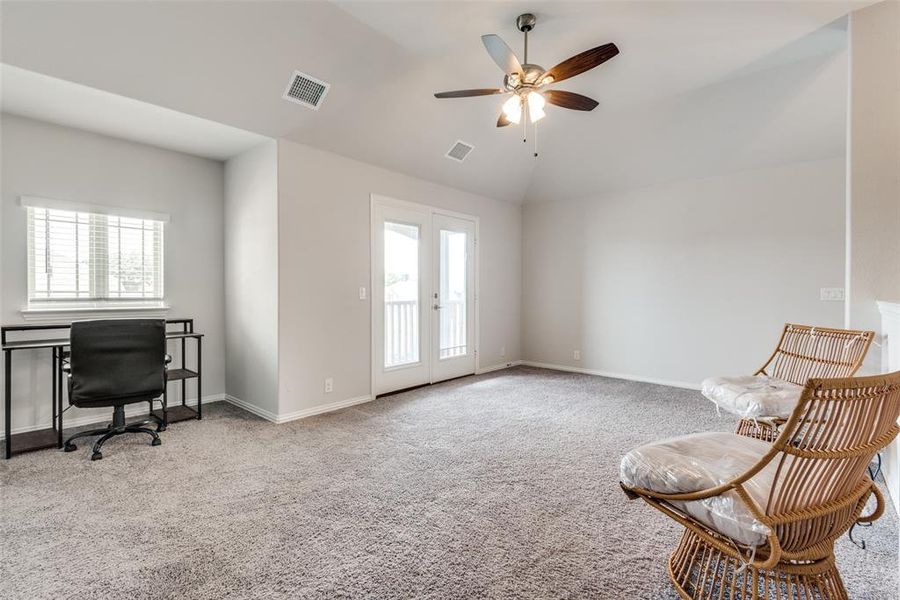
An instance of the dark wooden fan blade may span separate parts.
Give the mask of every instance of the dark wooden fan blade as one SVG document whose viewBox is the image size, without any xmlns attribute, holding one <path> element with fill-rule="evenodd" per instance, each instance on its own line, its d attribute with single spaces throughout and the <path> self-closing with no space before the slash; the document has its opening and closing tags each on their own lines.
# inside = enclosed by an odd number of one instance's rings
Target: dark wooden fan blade
<svg viewBox="0 0 900 600">
<path fill-rule="evenodd" d="M 487 51 L 496 64 L 507 74 L 523 72 L 520 62 L 510 48 L 500 37 L 495 34 L 482 35 L 483 43 Z"/>
<path fill-rule="evenodd" d="M 575 93 L 558 90 L 546 90 L 541 93 L 548 103 L 565 108 L 582 111 L 590 111 L 598 106 L 598 102 L 588 97 Z"/>
<path fill-rule="evenodd" d="M 614 43 L 609 43 L 586 51 L 572 57 L 553 67 L 545 73 L 544 78 L 552 77 L 552 82 L 558 82 L 574 76 L 596 67 L 617 55 L 620 52 Z"/>
<path fill-rule="evenodd" d="M 503 127 L 508 126 L 512 124 L 512 122 L 508 120 L 505 114 L 506 113 L 501 112 L 497 122 L 497 127 Z"/>
<path fill-rule="evenodd" d="M 450 91 L 437 93 L 433 94 L 437 98 L 455 98 L 470 97 L 490 95 L 504 93 L 505 90 L 497 88 L 484 88 L 480 89 L 474 89 Z"/>
</svg>

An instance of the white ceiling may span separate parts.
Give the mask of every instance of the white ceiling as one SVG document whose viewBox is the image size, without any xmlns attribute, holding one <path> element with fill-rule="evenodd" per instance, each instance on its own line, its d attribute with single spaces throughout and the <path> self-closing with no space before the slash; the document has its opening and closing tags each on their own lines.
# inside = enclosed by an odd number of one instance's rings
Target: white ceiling
<svg viewBox="0 0 900 600">
<path fill-rule="evenodd" d="M 226 125 L 133 99 L 0 63 L 0 107 L 5 112 L 139 142 L 218 160 L 224 160 L 262 143 L 267 137 Z"/>
<path fill-rule="evenodd" d="M 574 197 L 781 162 L 839 155 L 843 150 L 846 33 L 834 21 L 865 2 L 451 2 L 2 2 L 2 62 L 271 137 L 284 137 L 405 173 L 512 202 Z M 613 40 L 622 53 L 604 65 L 557 86 L 597 98 L 601 105 L 590 114 L 550 107 L 540 127 L 540 157 L 534 160 L 530 144 L 522 145 L 521 130 L 494 128 L 502 97 L 434 100 L 433 91 L 500 85 L 502 75 L 481 46 L 480 34 L 499 33 L 519 53 L 522 39 L 512 23 L 525 10 L 538 15 L 538 27 L 530 37 L 530 61 L 548 67 L 584 49 Z M 280 95 L 295 68 L 333 84 L 323 106 L 317 113 L 283 100 Z M 464 164 L 448 160 L 443 155 L 458 138 L 476 145 Z"/>
</svg>

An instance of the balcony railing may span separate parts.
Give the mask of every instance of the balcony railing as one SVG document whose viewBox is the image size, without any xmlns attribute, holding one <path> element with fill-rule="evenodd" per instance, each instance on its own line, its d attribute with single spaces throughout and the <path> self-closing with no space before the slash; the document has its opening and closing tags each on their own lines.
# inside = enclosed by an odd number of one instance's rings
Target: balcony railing
<svg viewBox="0 0 900 600">
<path fill-rule="evenodd" d="M 466 333 L 466 314 L 464 301 L 444 301 L 442 305 L 440 317 L 440 358 L 445 359 L 465 355 L 467 346 Z"/>
<path fill-rule="evenodd" d="M 419 303 L 413 299 L 409 301 L 386 301 L 384 321 L 385 331 L 384 340 L 385 348 L 384 361 L 387 368 L 420 362 L 419 333 Z M 467 351 L 466 333 L 467 329 L 465 301 L 445 301 L 440 312 L 440 358 L 445 359 L 465 355 Z"/>
<path fill-rule="evenodd" d="M 385 349 L 385 367 L 392 367 L 419 362 L 419 316 L 418 301 L 413 300 L 409 301 L 385 301 L 385 331 L 384 335 Z"/>
</svg>

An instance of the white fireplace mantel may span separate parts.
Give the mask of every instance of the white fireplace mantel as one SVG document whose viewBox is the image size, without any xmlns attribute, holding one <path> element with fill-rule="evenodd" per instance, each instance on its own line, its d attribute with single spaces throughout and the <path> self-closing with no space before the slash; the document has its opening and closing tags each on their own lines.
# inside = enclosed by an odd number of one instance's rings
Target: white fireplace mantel
<svg viewBox="0 0 900 600">
<path fill-rule="evenodd" d="M 882 319 L 882 372 L 888 372 L 900 371 L 900 303 L 877 301 L 878 306 Z M 900 514 L 900 441 L 896 440 L 885 450 L 883 470 L 888 489 L 895 508 Z"/>
<path fill-rule="evenodd" d="M 878 301 L 877 300 L 877 304 L 882 315 L 882 316 L 889 315 L 900 318 L 900 303 L 896 302 Z"/>
</svg>

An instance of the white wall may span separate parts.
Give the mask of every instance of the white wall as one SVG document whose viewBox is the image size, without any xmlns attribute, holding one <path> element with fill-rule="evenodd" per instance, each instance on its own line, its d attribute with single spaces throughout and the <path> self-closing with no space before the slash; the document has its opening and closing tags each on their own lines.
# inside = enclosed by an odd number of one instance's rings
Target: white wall
<svg viewBox="0 0 900 600">
<path fill-rule="evenodd" d="M 844 276 L 844 160 L 837 158 L 632 190 L 607 197 L 526 206 L 524 221 L 524 356 L 526 360 L 696 386 L 706 375 L 753 372 L 769 355 L 785 321 L 831 326 L 842 325 L 842 303 L 819 301 L 819 287 L 841 287 Z M 583 353 L 580 362 L 572 358 L 576 348 Z"/>
<path fill-rule="evenodd" d="M 848 139 L 848 276 L 849 297 L 847 318 L 849 327 L 879 331 L 881 322 L 875 300 L 900 302 L 900 2 L 886 1 L 850 14 L 850 97 Z M 863 372 L 878 373 L 881 367 L 880 349 L 874 344 L 867 357 Z"/>
<path fill-rule="evenodd" d="M 278 202 L 277 143 L 272 140 L 229 160 L 225 167 L 225 246 L 226 388 L 229 394 L 248 407 L 261 410 L 261 415 L 273 418 L 278 412 L 277 372 L 278 308 Z"/>
<path fill-rule="evenodd" d="M 281 139 L 279 143 L 279 298 L 280 316 L 279 339 L 279 410 L 283 415 L 370 394 L 370 304 L 358 299 L 358 287 L 370 285 L 370 197 L 372 193 L 452 210 L 480 217 L 480 365 L 486 367 L 520 359 L 521 279 L 521 206 L 467 193 L 400 174 Z M 322 389 L 325 377 L 334 377 L 334 392 L 326 395 Z M 501 347 L 506 346 L 506 357 L 500 355 Z"/>
<path fill-rule="evenodd" d="M 194 317 L 196 330 L 205 333 L 203 359 L 203 397 L 224 393 L 223 210 L 223 163 L 5 114 L 0 117 L 2 129 L 2 255 L 0 269 L 2 276 L 0 323 L 9 324 L 24 322 L 19 311 L 26 304 L 26 212 L 19 204 L 19 196 L 26 195 L 163 212 L 172 216 L 165 230 L 165 297 L 172 308 L 168 317 Z M 50 352 L 46 350 L 14 353 L 13 429 L 31 428 L 50 424 Z M 82 411 L 74 408 L 65 413 L 66 422 L 108 417 L 107 410 Z M 172 400 L 176 401 L 181 386 L 172 386 Z M 189 383 L 188 399 L 195 393 Z"/>
</svg>

